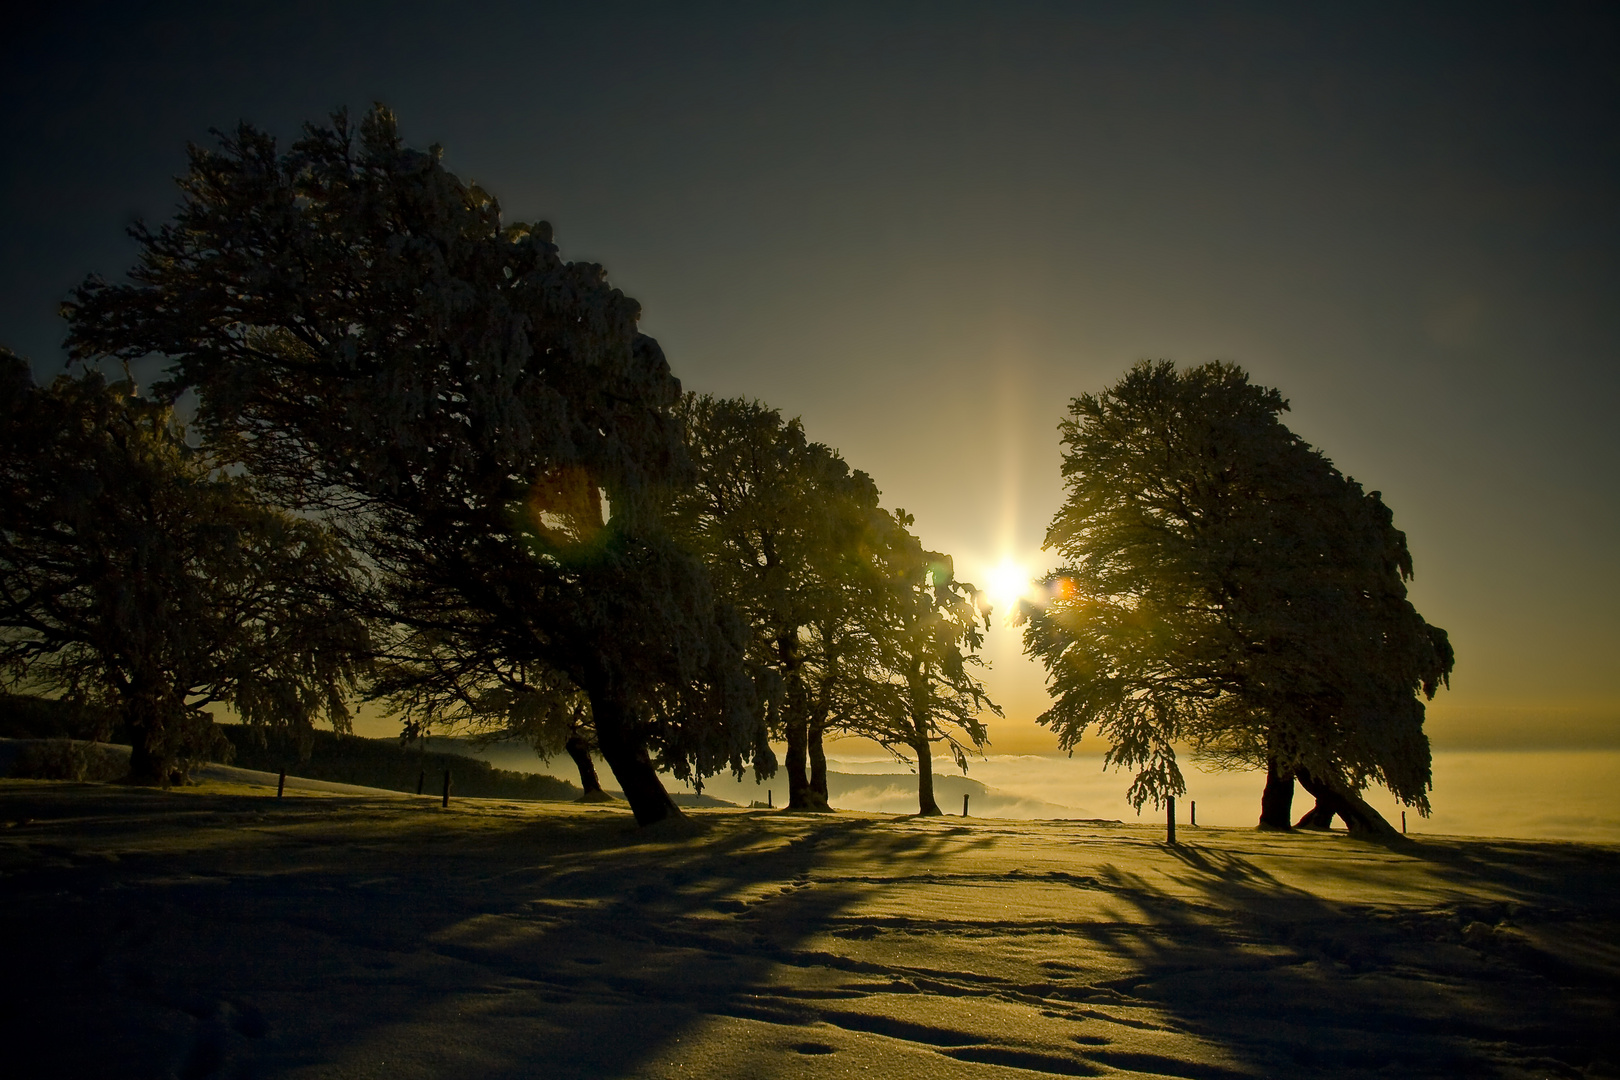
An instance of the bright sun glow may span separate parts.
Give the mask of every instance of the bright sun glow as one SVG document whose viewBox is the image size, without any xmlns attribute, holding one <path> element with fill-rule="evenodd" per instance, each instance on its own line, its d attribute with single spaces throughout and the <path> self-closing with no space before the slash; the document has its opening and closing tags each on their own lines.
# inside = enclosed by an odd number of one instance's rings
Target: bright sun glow
<svg viewBox="0 0 1620 1080">
<path fill-rule="evenodd" d="M 1019 600 L 1032 594 L 1032 575 L 1026 566 L 1011 559 L 1004 559 L 989 571 L 985 586 L 985 592 L 998 618 L 1006 618 L 1013 614 Z"/>
</svg>

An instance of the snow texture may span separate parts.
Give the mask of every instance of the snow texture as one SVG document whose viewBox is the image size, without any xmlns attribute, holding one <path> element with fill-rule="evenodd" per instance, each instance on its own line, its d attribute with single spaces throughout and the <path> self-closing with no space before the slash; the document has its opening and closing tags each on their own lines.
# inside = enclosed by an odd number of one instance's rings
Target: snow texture
<svg viewBox="0 0 1620 1080">
<path fill-rule="evenodd" d="M 167 792 L 102 785 L 0 780 L 1 947 L 9 962 L 1 1019 L 8 1076 L 235 1077 L 993 1077 L 1130 1075 L 1205 1080 L 1281 1076 L 1612 1077 L 1620 1063 L 1614 1021 L 1620 966 L 1620 848 L 1611 845 L 1428 838 L 1383 848 L 1338 834 L 1274 835 L 1246 829 L 1186 828 L 1171 848 L 1157 826 L 713 810 L 637 831 L 623 807 L 469 800 L 363 797 L 217 783 Z"/>
</svg>

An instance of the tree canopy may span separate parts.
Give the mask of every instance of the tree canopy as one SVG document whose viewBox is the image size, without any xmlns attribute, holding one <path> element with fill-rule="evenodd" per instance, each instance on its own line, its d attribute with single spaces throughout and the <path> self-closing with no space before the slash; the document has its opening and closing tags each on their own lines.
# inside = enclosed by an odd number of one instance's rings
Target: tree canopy
<svg viewBox="0 0 1620 1080">
<path fill-rule="evenodd" d="M 914 519 L 903 510 L 896 510 L 879 556 L 886 578 L 879 611 L 878 652 L 889 692 L 878 704 L 849 717 L 842 726 L 899 753 L 901 749 L 915 756 L 919 785 L 919 814 L 939 815 L 932 780 L 932 743 L 943 742 L 958 767 L 966 771 L 968 752 L 982 752 L 989 735 L 981 717 L 984 712 L 1003 715 L 974 671 L 984 664 L 978 653 L 990 624 L 991 610 L 973 584 L 956 579 L 952 558 L 944 553 L 925 550 L 919 540 L 909 531 Z"/>
<path fill-rule="evenodd" d="M 1270 769 L 1264 823 L 1287 825 L 1287 806 L 1275 788 L 1297 777 L 1355 828 L 1382 826 L 1358 794 L 1376 780 L 1403 802 L 1426 812 L 1431 767 L 1422 706 L 1448 678 L 1455 661 L 1446 633 L 1422 620 L 1405 596 L 1413 564 L 1404 538 L 1378 492 L 1366 492 L 1280 422 L 1287 404 L 1277 391 L 1253 385 L 1241 368 L 1217 362 L 1179 371 L 1172 364 L 1143 362 L 1113 388 L 1075 398 L 1061 427 L 1067 499 L 1047 531 L 1046 544 L 1064 559 L 1046 578 L 1048 599 L 1024 607 L 1026 650 L 1046 666 L 1054 705 L 1040 718 L 1070 751 L 1093 725 L 1109 741 L 1108 761 L 1138 770 L 1128 798 L 1137 806 L 1185 791 L 1174 747 L 1182 742 L 1218 762 Z"/>
<path fill-rule="evenodd" d="M 57 690 L 78 699 L 115 707 L 133 737 L 131 772 L 137 780 L 166 782 L 214 748 L 208 705 L 228 704 L 249 724 L 279 726 L 307 737 L 313 720 L 323 716 L 341 731 L 350 723 L 345 702 L 370 659 L 368 626 L 343 602 L 352 590 L 355 568 L 347 550 L 318 524 L 269 507 L 247 479 L 222 473 L 208 455 L 189 446 L 169 407 L 136 397 L 129 383 L 108 383 L 96 372 L 35 387 L 25 362 L 0 349 L 0 662 L 14 682 Z"/>
<path fill-rule="evenodd" d="M 722 593 L 744 614 L 752 631 L 750 656 L 778 687 L 775 730 L 785 737 L 791 808 L 827 808 L 824 736 L 829 729 L 869 738 L 918 762 L 921 810 L 938 814 L 931 783 L 931 743 L 945 741 L 958 764 L 987 741 L 979 713 L 998 710 L 972 672 L 982 640 L 981 616 L 987 616 L 972 585 L 955 580 L 949 556 L 925 550 L 909 529 L 911 517 L 882 510 L 876 485 L 827 446 L 807 440 L 802 424 L 756 402 L 688 395 L 679 409 L 699 472 L 698 484 L 679 493 L 671 510 L 676 534 L 705 558 Z"/>
<path fill-rule="evenodd" d="M 790 808 L 826 808 L 824 757 L 819 760 L 819 778 L 807 768 L 835 702 L 849 707 L 848 693 L 860 675 L 840 660 L 838 630 L 851 616 L 850 605 L 860 602 L 850 577 L 859 571 L 879 492 L 866 474 L 851 470 L 833 449 L 807 439 L 802 423 L 756 402 L 688 394 L 679 408 L 689 449 L 698 468 L 698 483 L 677 493 L 671 509 L 676 536 L 704 558 L 722 594 L 736 606 L 750 626 L 750 657 L 776 705 L 776 731 L 786 739 Z"/>
<path fill-rule="evenodd" d="M 334 522 L 377 575 L 379 606 L 403 652 L 422 642 L 558 671 L 589 697 L 598 745 L 643 824 L 678 812 L 657 778 L 651 757 L 689 761 L 698 747 L 739 769 L 764 746 L 758 698 L 744 663 L 745 630 L 717 601 L 701 563 L 669 540 L 660 519 L 668 487 L 691 479 L 673 407 L 681 392 L 656 341 L 638 331 L 639 305 L 608 284 L 601 266 L 561 260 L 548 223 L 504 222 L 496 199 L 444 169 L 437 146 L 424 153 L 403 146 L 393 115 L 379 105 L 356 126 L 340 113 L 329 126 L 309 126 L 284 154 L 270 135 L 244 124 L 213 149 L 194 147 L 173 222 L 132 230 L 141 254 L 125 285 L 89 279 L 66 306 L 74 357 L 167 357 L 166 394 L 196 389 L 201 430 L 295 506 Z"/>
</svg>

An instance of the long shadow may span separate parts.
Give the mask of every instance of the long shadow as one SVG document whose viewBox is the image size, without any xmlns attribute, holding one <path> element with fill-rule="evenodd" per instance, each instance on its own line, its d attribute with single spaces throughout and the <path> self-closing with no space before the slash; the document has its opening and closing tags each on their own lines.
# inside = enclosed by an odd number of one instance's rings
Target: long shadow
<svg viewBox="0 0 1620 1080">
<path fill-rule="evenodd" d="M 1137 872 L 1110 867 L 1098 875 L 1099 886 L 1141 910 L 1142 920 L 1067 930 L 1088 949 L 1131 959 L 1130 977 L 1088 986 L 1076 997 L 1124 1016 L 1146 1012 L 1226 1049 L 1258 1077 L 1285 1074 L 1443 1076 L 1525 1074 L 1575 1077 L 1615 1065 L 1616 964 L 1612 949 L 1602 974 L 1577 972 L 1523 929 L 1545 923 L 1544 914 L 1501 897 L 1536 876 L 1537 852 L 1492 844 L 1475 854 L 1406 845 L 1388 853 L 1345 837 L 1267 837 L 1267 861 L 1291 857 L 1322 858 L 1332 846 L 1336 876 L 1346 859 L 1439 861 L 1445 869 L 1439 905 L 1389 899 L 1387 888 L 1346 889 L 1339 877 L 1318 891 L 1284 881 L 1241 850 L 1242 836 L 1207 846 L 1195 840 L 1163 849 L 1173 868 L 1167 886 Z M 1620 882 L 1612 852 L 1593 852 L 1602 871 L 1591 882 L 1584 916 L 1611 933 L 1620 923 L 1615 891 Z M 1094 1061 L 1172 1075 L 1193 1073 L 1136 1057 L 1092 1053 Z M 1400 867 L 1369 868 L 1369 879 L 1399 880 Z M 1567 903 L 1570 894 L 1547 888 Z"/>
<path fill-rule="evenodd" d="M 1425 837 L 1404 842 L 1395 850 L 1430 865 L 1431 869 L 1462 885 L 1485 878 L 1515 892 L 1523 903 L 1559 903 L 1573 900 L 1582 905 L 1603 901 L 1620 872 L 1620 846 L 1568 841 Z"/>
<path fill-rule="evenodd" d="M 1033 852 L 1084 840 L 1087 855 L 1031 869 L 995 856 L 998 827 L 736 813 L 698 816 L 687 834 L 633 830 L 626 815 L 583 813 L 538 817 L 494 806 L 443 815 L 433 808 L 343 799 L 270 800 L 38 786 L 0 789 L 0 946 L 10 963 L 0 1023 L 9 1050 L 6 1075 L 261 1076 L 332 1074 L 625 1077 L 656 1068 L 716 1069 L 687 1053 L 710 1025 L 730 1025 L 776 1047 L 763 1076 L 812 1066 L 845 1033 L 978 1066 L 1085 1076 L 1117 1070 L 1202 1080 L 1285 1075 L 1597 1075 L 1613 1065 L 1620 860 L 1612 848 L 1426 840 L 1389 851 L 1340 836 L 1272 837 L 1234 830 L 1190 831 L 1178 847 L 1141 843 L 1142 830 L 1057 826 L 1008 833 Z M 1010 914 L 976 900 L 957 912 L 858 902 L 925 885 L 933 896 L 1026 896 L 1026 882 L 1076 898 L 1073 918 Z M 1048 1033 L 974 1028 L 949 1001 L 994 1000 Z M 1006 948 L 1041 960 L 996 963 L 981 950 Z"/>
<path fill-rule="evenodd" d="M 769 984 L 775 966 L 798 961 L 805 938 L 833 923 L 862 890 L 858 883 L 818 883 L 812 874 L 829 849 L 846 854 L 870 843 L 888 865 L 938 859 L 942 843 L 930 835 L 876 838 L 864 819 L 797 821 L 762 814 L 699 818 L 678 836 L 634 832 L 627 816 L 604 813 L 536 818 L 492 810 L 470 822 L 416 808 L 343 799 L 285 801 L 103 790 L 0 792 L 0 824 L 28 820 L 4 833 L 5 901 L 0 941 L 13 970 L 0 1025 L 12 1050 L 8 1075 L 271 1076 L 321 1069 L 382 1069 L 391 1075 L 614 1077 L 675 1053 L 683 1033 L 712 1017 L 750 1018 L 791 1026 L 812 1023 L 819 1015 L 800 992 Z M 809 995 L 857 996 L 834 986 Z"/>
</svg>

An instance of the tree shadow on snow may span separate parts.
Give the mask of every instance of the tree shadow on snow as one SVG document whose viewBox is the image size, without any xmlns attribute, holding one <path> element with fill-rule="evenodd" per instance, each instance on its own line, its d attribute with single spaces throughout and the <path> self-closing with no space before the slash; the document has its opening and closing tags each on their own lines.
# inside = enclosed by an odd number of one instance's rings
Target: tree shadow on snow
<svg viewBox="0 0 1620 1080">
<path fill-rule="evenodd" d="M 1443 1076 L 1513 1073 L 1576 1076 L 1618 1060 L 1612 1027 L 1615 948 L 1599 979 L 1574 971 L 1559 956 L 1558 936 L 1528 932 L 1507 916 L 1545 927 L 1528 898 L 1503 900 L 1536 878 L 1557 886 L 1534 852 L 1509 845 L 1468 844 L 1468 852 L 1405 844 L 1391 851 L 1340 836 L 1265 836 L 1251 841 L 1232 833 L 1218 846 L 1194 841 L 1160 848 L 1170 861 L 1163 877 L 1107 866 L 1094 886 L 1136 909 L 1140 918 L 1065 929 L 1066 948 L 1114 957 L 1133 968 L 1130 975 L 1090 986 L 1076 996 L 1118 1016 L 1142 1010 L 1200 1038 L 1220 1044 L 1257 1077 L 1285 1074 Z M 1609 852 L 1588 890 L 1546 889 L 1565 905 L 1603 898 L 1581 916 L 1611 933 L 1616 924 L 1617 863 Z M 1401 894 L 1402 860 L 1440 863 L 1434 885 Z M 1287 881 L 1260 864 L 1289 861 Z"/>
<path fill-rule="evenodd" d="M 31 820 L 4 837 L 33 845 L 7 851 L 7 917 L 0 941 L 28 986 L 13 977 L 2 1022 L 14 1075 L 265 1076 L 374 1070 L 387 1075 L 610 1077 L 628 1075 L 652 1059 L 678 1057 L 683 1034 L 712 1018 L 762 1019 L 790 1027 L 815 1020 L 790 989 L 771 986 L 770 974 L 862 892 L 861 882 L 815 882 L 811 874 L 830 849 L 849 857 L 876 842 L 868 820 L 833 817 L 804 822 L 757 814 L 700 816 L 683 828 L 635 831 L 624 814 L 531 818 L 516 810 L 473 825 L 435 818 L 429 807 L 367 807 L 364 800 L 267 800 L 188 796 L 155 802 L 114 793 L 103 799 L 95 818 L 16 809 L 0 795 L 0 818 Z M 941 839 L 921 834 L 883 840 L 873 858 L 918 865 L 938 856 Z M 180 832 L 168 847 L 147 842 L 154 826 Z"/>
</svg>

